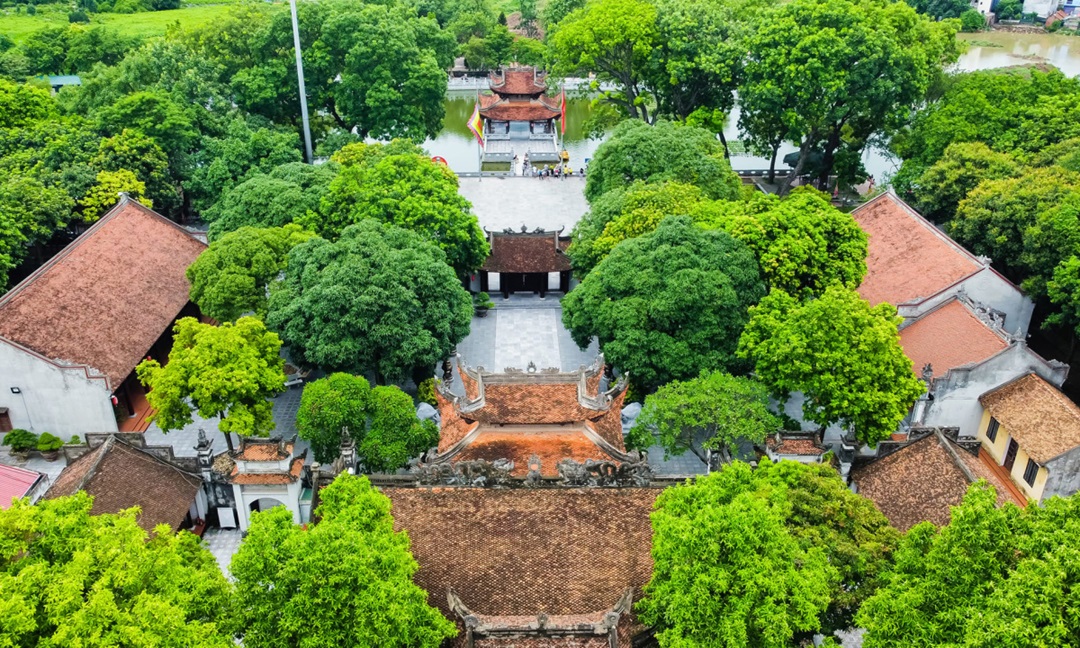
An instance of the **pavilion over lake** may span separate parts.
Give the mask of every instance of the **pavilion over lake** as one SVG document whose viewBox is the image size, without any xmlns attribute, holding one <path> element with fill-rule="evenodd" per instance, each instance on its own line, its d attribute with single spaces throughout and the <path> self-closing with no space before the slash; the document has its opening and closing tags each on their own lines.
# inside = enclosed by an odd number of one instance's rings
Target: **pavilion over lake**
<svg viewBox="0 0 1080 648">
<path fill-rule="evenodd" d="M 484 137 L 485 143 L 484 162 L 510 162 L 514 157 L 527 155 L 531 163 L 555 163 L 559 161 L 557 120 L 561 118 L 563 111 L 558 98 L 546 96 L 546 74 L 533 67 L 508 67 L 492 73 L 490 77 L 490 92 L 479 95 L 479 113 L 484 122 Z"/>
</svg>

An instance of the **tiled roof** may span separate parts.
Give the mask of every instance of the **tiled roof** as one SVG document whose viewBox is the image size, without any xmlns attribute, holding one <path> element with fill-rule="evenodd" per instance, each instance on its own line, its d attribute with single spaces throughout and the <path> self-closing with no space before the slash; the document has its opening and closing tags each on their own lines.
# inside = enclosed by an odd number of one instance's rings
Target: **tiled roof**
<svg viewBox="0 0 1080 648">
<path fill-rule="evenodd" d="M 809 456 L 819 456 L 826 452 L 826 449 L 813 439 L 807 438 L 781 438 L 777 440 L 776 436 L 769 436 L 766 441 L 767 447 L 778 454 L 788 455 Z"/>
<path fill-rule="evenodd" d="M 967 306 L 958 299 L 954 299 L 926 314 L 900 330 L 901 345 L 906 355 L 911 359 L 915 374 L 921 375 L 923 367 L 928 363 L 932 365 L 934 376 L 941 377 L 950 369 L 968 364 L 981 362 L 1008 348 L 1008 342 L 976 316 Z"/>
<path fill-rule="evenodd" d="M 481 269 L 493 272 L 536 273 L 557 272 L 570 270 L 569 258 L 563 253 L 570 243 L 567 239 L 559 240 L 559 247 L 556 248 L 556 234 L 512 234 L 498 233 L 491 236 L 491 252 Z"/>
<path fill-rule="evenodd" d="M 490 88 L 495 92 L 505 95 L 537 95 L 546 91 L 543 74 L 536 74 L 534 67 L 510 67 L 498 72 L 494 72 L 490 75 L 489 82 Z"/>
<path fill-rule="evenodd" d="M 158 524 L 167 524 L 175 531 L 182 523 L 202 484 L 201 477 L 186 472 L 144 450 L 134 447 L 115 437 L 109 437 L 104 443 L 80 457 L 67 466 L 46 493 L 45 498 L 64 497 L 81 490 L 94 497 L 92 510 L 93 514 L 114 513 L 137 506 L 142 510 L 137 521 L 144 530 L 151 531 Z"/>
<path fill-rule="evenodd" d="M 469 415 L 479 421 L 495 424 L 553 424 L 578 422 L 598 417 L 603 412 L 583 407 L 578 400 L 578 386 L 577 382 L 551 383 L 498 383 L 485 381 L 485 406 Z"/>
<path fill-rule="evenodd" d="M 509 459 L 515 463 L 514 476 L 523 477 L 528 473 L 530 456 L 537 455 L 541 461 L 541 475 L 546 476 L 558 476 L 557 465 L 560 460 L 569 458 L 582 463 L 588 459 L 610 461 L 614 460 L 579 429 L 539 427 L 531 430 L 497 428 L 485 429 L 463 449 L 453 457 L 453 461 Z"/>
<path fill-rule="evenodd" d="M 610 608 L 628 587 L 634 588 L 636 601 L 651 574 L 651 530 L 649 514 L 660 489 L 479 489 L 453 487 L 447 488 L 383 488 L 391 500 L 396 529 L 408 531 L 412 552 L 420 567 L 413 580 L 429 593 L 429 601 L 451 619 L 457 621 L 447 604 L 447 590 L 452 587 L 473 612 L 484 615 L 589 614 Z M 488 639 L 477 646 L 603 646 L 596 643 L 498 642 Z M 620 623 L 620 646 L 630 646 L 632 615 L 624 615 L 626 626 Z M 458 647 L 466 645 L 463 630 L 452 643 Z"/>
<path fill-rule="evenodd" d="M 35 471 L 27 470 L 16 466 L 0 465 L 0 510 L 7 510 L 11 505 L 12 499 L 25 497 L 43 475 Z"/>
<path fill-rule="evenodd" d="M 1015 489 L 999 477 L 991 467 L 942 435 L 932 433 L 886 456 L 852 471 L 852 481 L 857 484 L 859 493 L 869 498 L 894 526 L 904 532 L 920 522 L 929 521 L 939 526 L 947 524 L 950 518 L 950 507 L 960 503 L 972 481 L 968 474 L 977 479 L 985 479 L 996 489 L 999 504 L 1010 501 L 1022 506 L 1027 503 L 1015 495 Z"/>
<path fill-rule="evenodd" d="M 854 210 L 851 215 L 868 235 L 867 273 L 857 292 L 872 304 L 886 302 L 896 305 L 931 297 L 959 281 L 978 272 L 982 267 L 978 260 L 891 192 L 886 192 Z"/>
<path fill-rule="evenodd" d="M 519 100 L 503 100 L 496 97 L 481 96 L 480 113 L 483 117 L 496 121 L 543 121 L 556 118 L 561 115 L 561 110 L 556 106 L 552 106 L 543 98 L 536 100 L 523 101 Z"/>
<path fill-rule="evenodd" d="M 1080 408 L 1061 392 L 1035 374 L 1028 374 L 980 396 L 980 402 L 1036 463 L 1043 464 L 1080 445 Z"/>
<path fill-rule="evenodd" d="M 242 442 L 244 444 L 240 453 L 235 456 L 236 459 L 247 461 L 279 461 L 291 456 L 294 446 L 290 441 L 283 444 L 277 441 L 265 441 L 244 439 Z"/>
<path fill-rule="evenodd" d="M 296 482 L 300 477 L 303 466 L 305 462 L 305 457 L 298 457 L 292 460 L 288 472 L 246 473 L 240 474 L 235 464 L 228 476 L 228 481 L 235 484 L 246 485 L 282 485 Z"/>
<path fill-rule="evenodd" d="M 115 391 L 188 303 L 189 285 L 184 271 L 207 246 L 170 221 L 133 201 L 124 200 L 52 259 L 0 299 L 0 336 L 33 350 L 47 358 L 92 367 L 106 376 Z"/>
</svg>

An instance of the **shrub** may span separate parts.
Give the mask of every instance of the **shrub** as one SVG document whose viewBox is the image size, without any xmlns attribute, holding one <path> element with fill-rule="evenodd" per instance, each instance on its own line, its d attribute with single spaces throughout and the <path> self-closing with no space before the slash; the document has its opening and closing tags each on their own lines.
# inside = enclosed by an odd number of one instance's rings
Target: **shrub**
<svg viewBox="0 0 1080 648">
<path fill-rule="evenodd" d="M 65 443 L 58 437 L 48 432 L 43 432 L 37 440 L 36 448 L 41 452 L 49 452 L 59 450 Z"/>
<path fill-rule="evenodd" d="M 147 11 L 147 5 L 141 0 L 116 0 L 113 6 L 113 13 L 129 14 Z"/>
<path fill-rule="evenodd" d="M 36 15 L 37 11 L 36 6 L 32 4 L 31 4 L 27 6 L 27 15 Z"/>
<path fill-rule="evenodd" d="M 12 452 L 24 452 L 33 448 L 37 445 L 38 439 L 37 435 L 25 429 L 14 429 L 5 435 L 2 444 L 11 447 Z"/>
<path fill-rule="evenodd" d="M 80 445 L 82 442 L 79 436 L 77 435 L 72 435 L 68 442 L 69 445 Z"/>
<path fill-rule="evenodd" d="M 90 21 L 88 14 L 84 11 L 80 9 L 74 10 L 76 11 L 69 12 L 68 17 L 69 23 L 89 23 Z"/>
<path fill-rule="evenodd" d="M 418 384 L 417 401 L 427 403 L 435 407 L 437 406 L 437 400 L 435 395 L 434 378 L 429 378 Z"/>
<path fill-rule="evenodd" d="M 489 309 L 495 306 L 494 302 L 490 298 L 489 294 L 485 292 L 478 292 L 473 297 L 473 303 L 475 308 L 480 309 Z"/>
<path fill-rule="evenodd" d="M 981 31 L 986 25 L 985 17 L 977 10 L 972 8 L 965 11 L 960 15 L 961 26 L 962 32 L 974 32 Z"/>
</svg>

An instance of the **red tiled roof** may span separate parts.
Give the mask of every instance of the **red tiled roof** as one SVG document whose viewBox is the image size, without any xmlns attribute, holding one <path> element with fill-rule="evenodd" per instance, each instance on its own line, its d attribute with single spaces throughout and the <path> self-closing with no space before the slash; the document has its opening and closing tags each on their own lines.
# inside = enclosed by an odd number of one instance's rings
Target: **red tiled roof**
<svg viewBox="0 0 1080 648">
<path fill-rule="evenodd" d="M 485 429 L 463 449 L 453 457 L 453 461 L 510 459 L 515 465 L 512 475 L 519 477 L 525 476 L 529 470 L 528 462 L 534 454 L 541 459 L 541 475 L 546 476 L 558 476 L 557 463 L 563 459 L 571 459 L 583 463 L 588 459 L 610 461 L 614 459 L 600 448 L 579 429 L 540 427 L 529 429 L 499 428 Z"/>
<path fill-rule="evenodd" d="M 903 532 L 920 522 L 929 521 L 938 526 L 948 524 L 950 517 L 950 507 L 959 504 L 971 483 L 965 470 L 977 479 L 985 479 L 996 489 L 999 505 L 1009 501 L 1024 507 L 1027 501 L 1017 501 L 1009 484 L 1003 482 L 995 472 L 965 450 L 946 438 L 934 433 L 853 471 L 851 480 L 857 484 L 859 493 L 869 498 L 894 526 Z"/>
<path fill-rule="evenodd" d="M 12 499 L 25 497 L 42 476 L 40 473 L 14 466 L 0 465 L 0 511 L 10 508 Z"/>
<path fill-rule="evenodd" d="M 826 452 L 825 448 L 818 444 L 815 440 L 806 438 L 781 438 L 779 443 L 774 435 L 766 439 L 767 448 L 768 447 L 779 454 L 787 455 L 810 456 L 818 456 Z"/>
<path fill-rule="evenodd" d="M 184 229 L 134 201 L 122 201 L 82 235 L 0 299 L 0 336 L 30 349 L 50 359 L 86 365 L 104 373 L 114 391 L 167 329 L 188 301 L 189 287 L 184 271 L 206 247 Z"/>
<path fill-rule="evenodd" d="M 429 602 L 457 622 L 447 603 L 447 589 L 452 587 L 474 613 L 483 615 L 588 614 L 610 608 L 628 587 L 635 589 L 635 602 L 652 573 L 650 513 L 660 489 L 479 489 L 452 487 L 448 488 L 382 488 L 391 501 L 396 530 L 407 530 L 413 554 L 420 566 L 414 581 L 429 593 Z M 520 641 L 500 643 L 487 639 L 477 646 L 592 646 L 597 644 Z M 619 646 L 628 647 L 634 630 L 632 615 L 624 615 L 619 628 Z M 465 645 L 464 630 L 451 643 L 458 648 Z"/>
<path fill-rule="evenodd" d="M 912 361 L 913 369 L 919 376 L 927 363 L 931 364 L 935 376 L 941 377 L 950 369 L 968 364 L 981 362 L 1008 348 L 1009 344 L 1003 337 L 985 324 L 961 301 L 953 299 L 900 330 L 901 345 L 905 353 Z"/>
<path fill-rule="evenodd" d="M 1028 374 L 980 396 L 980 402 L 1035 462 L 1043 464 L 1080 445 L 1080 408 L 1061 392 L 1036 374 Z"/>
<path fill-rule="evenodd" d="M 891 192 L 887 192 L 855 209 L 851 215 L 868 235 L 867 273 L 857 292 L 872 304 L 887 302 L 896 305 L 931 297 L 959 281 L 978 272 L 982 266 L 976 258 L 925 219 Z"/>
<path fill-rule="evenodd" d="M 137 522 L 144 530 L 151 531 L 159 524 L 168 524 L 174 531 L 182 524 L 202 484 L 201 477 L 186 472 L 149 452 L 132 446 L 111 435 L 102 445 L 88 452 L 68 465 L 44 496 L 51 499 L 70 495 L 82 489 L 94 498 L 91 512 L 95 514 L 114 513 L 137 506 L 141 509 Z"/>
<path fill-rule="evenodd" d="M 246 473 L 240 474 L 235 463 L 228 477 L 229 482 L 242 485 L 282 485 L 296 482 L 299 478 L 305 461 L 305 457 L 299 457 L 292 460 L 288 473 L 277 472 L 265 473 Z"/>
<path fill-rule="evenodd" d="M 603 412 L 583 407 L 578 398 L 578 386 L 576 382 L 554 383 L 504 383 L 484 382 L 486 406 L 469 414 L 475 420 L 492 424 L 549 424 L 572 423 L 598 418 Z"/>
<path fill-rule="evenodd" d="M 237 459 L 247 461 L 279 461 L 291 456 L 294 446 L 291 442 L 281 444 L 277 441 L 265 441 L 244 439 L 242 442 L 244 444 L 241 452 L 234 457 Z"/>
<path fill-rule="evenodd" d="M 489 78 L 489 84 L 492 91 L 504 95 L 535 95 L 544 93 L 546 89 L 543 74 L 536 74 L 534 67 L 511 67 L 498 72 L 493 72 Z"/>
<path fill-rule="evenodd" d="M 569 259 L 564 253 L 570 242 L 562 238 L 556 248 L 556 234 L 508 234 L 492 234 L 491 241 L 491 253 L 481 269 L 491 272 L 538 273 L 570 271 Z"/>
</svg>

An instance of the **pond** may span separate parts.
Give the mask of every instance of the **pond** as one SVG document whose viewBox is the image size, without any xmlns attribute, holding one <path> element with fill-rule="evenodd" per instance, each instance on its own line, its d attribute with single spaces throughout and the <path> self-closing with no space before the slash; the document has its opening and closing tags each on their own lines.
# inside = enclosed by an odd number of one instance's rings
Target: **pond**
<svg viewBox="0 0 1080 648">
<path fill-rule="evenodd" d="M 1035 63 L 1050 63 L 1070 76 L 1080 75 L 1080 36 L 1002 32 L 960 34 L 960 40 L 971 42 L 969 49 L 962 55 L 956 66 L 958 70 L 969 71 Z M 451 91 L 446 98 L 446 114 L 442 132 L 423 146 L 432 154 L 445 158 L 455 172 L 475 172 L 479 169 L 478 145 L 466 125 L 476 101 L 476 91 Z M 587 99 L 569 98 L 567 104 L 567 129 L 564 139 L 564 148 L 569 152 L 571 165 L 576 169 L 592 156 L 602 140 L 587 140 L 582 133 L 582 127 L 590 112 L 590 103 Z M 896 171 L 898 164 L 883 151 L 869 147 L 864 153 L 863 163 L 868 173 L 880 180 Z M 751 155 L 732 155 L 732 167 L 741 171 L 768 168 L 768 159 Z M 737 108 L 729 117 L 724 136 L 731 142 L 739 138 L 737 126 L 738 114 Z M 778 159 L 797 149 L 791 145 L 785 145 L 780 152 Z M 784 164 L 778 162 L 778 168 L 784 168 Z"/>
</svg>

